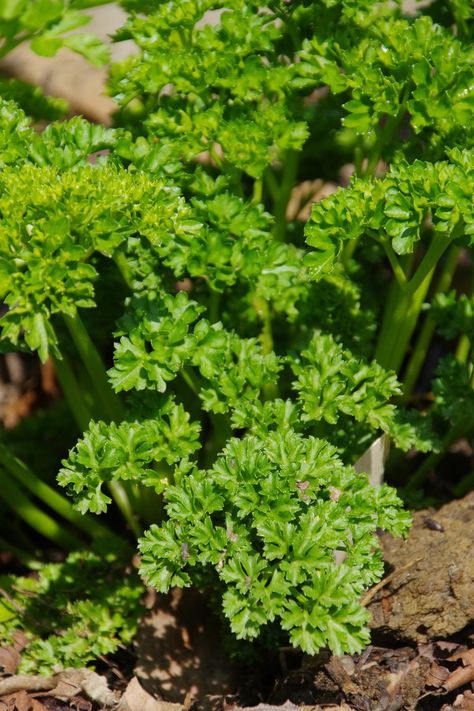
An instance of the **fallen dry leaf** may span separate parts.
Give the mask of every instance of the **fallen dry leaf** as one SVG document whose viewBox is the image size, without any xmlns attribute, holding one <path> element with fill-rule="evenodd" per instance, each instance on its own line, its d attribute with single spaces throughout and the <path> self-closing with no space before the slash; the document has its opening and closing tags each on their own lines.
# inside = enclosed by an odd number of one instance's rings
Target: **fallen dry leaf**
<svg viewBox="0 0 474 711">
<path fill-rule="evenodd" d="M 0 648 L 0 674 L 13 675 L 17 669 L 20 659 L 20 655 L 17 650 L 10 646 Z"/>
<path fill-rule="evenodd" d="M 50 691 L 55 687 L 56 683 L 54 677 L 47 677 L 36 675 L 29 676 L 27 675 L 16 675 L 0 680 L 0 696 L 5 696 L 15 694 L 24 691 Z"/>
<path fill-rule="evenodd" d="M 444 685 L 450 674 L 449 670 L 445 667 L 438 664 L 434 662 L 431 666 L 427 677 L 425 682 L 427 686 L 438 688 Z"/>
<path fill-rule="evenodd" d="M 106 678 L 88 669 L 68 669 L 49 677 L 34 675 L 16 675 L 0 680 L 0 697 L 25 692 L 37 692 L 48 691 L 50 696 L 66 701 L 78 696 L 80 692 L 104 708 L 114 708 L 117 704 L 117 696 L 108 688 Z"/>
<path fill-rule="evenodd" d="M 474 649 L 470 649 L 459 656 L 465 666 L 457 668 L 443 683 L 442 686 L 447 692 L 455 690 L 459 687 L 474 681 Z"/>
<path fill-rule="evenodd" d="M 47 707 L 45 706 L 39 701 L 31 696 L 25 691 L 21 691 L 17 693 L 6 697 L 0 702 L 0 711 L 48 711 Z"/>
<path fill-rule="evenodd" d="M 118 704 L 117 711 L 181 711 L 183 708 L 182 704 L 168 702 L 156 699 L 143 688 L 135 676 L 129 683 L 123 695 Z"/>
</svg>

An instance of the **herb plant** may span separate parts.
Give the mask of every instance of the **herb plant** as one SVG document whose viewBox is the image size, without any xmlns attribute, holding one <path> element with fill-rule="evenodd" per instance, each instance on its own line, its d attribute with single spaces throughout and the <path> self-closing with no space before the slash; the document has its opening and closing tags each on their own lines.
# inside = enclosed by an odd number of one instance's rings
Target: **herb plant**
<svg viewBox="0 0 474 711">
<path fill-rule="evenodd" d="M 118 103 L 114 129 L 91 125 L 82 119 L 52 124 L 40 135 L 34 134 L 24 114 L 9 101 L 0 109 L 0 294 L 8 308 L 1 320 L 3 349 L 27 348 L 52 361 L 80 436 L 59 470 L 59 483 L 73 495 L 76 509 L 85 517 L 119 507 L 129 532 L 138 535 L 143 579 L 161 591 L 192 584 L 207 590 L 238 638 L 252 639 L 273 628 L 310 654 L 327 645 L 336 654 L 361 650 L 369 640 L 361 593 L 384 574 L 376 529 L 404 535 L 410 520 L 394 490 L 386 485 L 374 489 L 352 464 L 381 432 L 389 436 L 397 449 L 431 452 L 405 487 L 412 492 L 455 436 L 472 432 L 471 297 L 451 294 L 460 252 L 469 248 L 473 229 L 472 48 L 467 41 L 472 16 L 464 2 L 453 2 L 442 26 L 427 15 L 407 19 L 396 4 L 349 0 L 258 4 L 233 0 L 224 5 L 206 0 L 138 3 L 127 0 L 130 17 L 116 39 L 133 39 L 140 51 L 111 69 L 109 88 Z M 288 205 L 301 199 L 300 184 L 321 177 L 342 182 L 338 173 L 348 162 L 354 167 L 350 183 L 314 205 L 306 225 L 291 216 Z M 440 361 L 433 376 L 433 407 L 418 407 L 413 396 L 433 338 L 458 341 L 456 354 Z M 108 517 L 109 528 L 116 531 L 116 517 Z M 14 477 L 6 457 L 1 464 Z"/>
</svg>

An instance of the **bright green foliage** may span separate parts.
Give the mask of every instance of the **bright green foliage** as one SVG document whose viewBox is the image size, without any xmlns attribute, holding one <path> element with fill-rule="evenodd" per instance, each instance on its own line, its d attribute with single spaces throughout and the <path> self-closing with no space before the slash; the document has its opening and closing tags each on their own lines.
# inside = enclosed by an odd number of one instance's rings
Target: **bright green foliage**
<svg viewBox="0 0 474 711">
<path fill-rule="evenodd" d="M 174 6 L 172 12 L 166 3 L 158 3 L 155 12 L 147 17 L 133 15 L 119 34 L 118 39 L 131 38 L 143 52 L 112 68 L 111 90 L 123 108 L 123 116 L 130 122 L 143 118 L 147 132 L 165 141 L 168 151 L 168 160 L 188 161 L 207 150 L 224 172 L 236 177 L 235 172 L 242 171 L 254 177 L 260 177 L 267 166 L 285 151 L 301 148 L 307 134 L 305 123 L 293 119 L 289 91 L 289 72 L 284 60 L 278 55 L 277 44 L 286 31 L 273 22 L 278 13 L 257 13 L 251 3 L 239 1 L 228 3 L 215 26 L 201 20 L 206 10 L 221 6 L 208 0 L 186 0 Z"/>
<path fill-rule="evenodd" d="M 455 151 L 451 152 L 451 162 L 442 162 L 431 164 L 416 161 L 412 164 L 399 163 L 381 180 L 353 180 L 349 189 L 338 191 L 313 207 L 311 219 L 306 228 L 307 243 L 315 249 L 307 256 L 307 263 L 315 276 L 332 270 L 345 241 L 362 237 L 369 237 L 381 243 L 386 250 L 391 250 L 399 255 L 411 254 L 421 238 L 426 219 L 431 218 L 434 233 L 444 238 L 446 249 L 453 238 L 465 234 L 469 236 L 474 233 L 474 212 L 472 199 L 474 191 L 474 155 L 472 151 Z"/>
<path fill-rule="evenodd" d="M 255 400 L 264 386 L 274 380 L 280 368 L 278 359 L 274 353 L 264 354 L 256 339 L 241 339 L 234 333 L 224 330 L 221 323 L 212 324 L 206 319 L 197 319 L 203 308 L 189 298 L 185 292 L 180 292 L 174 297 L 166 293 L 160 302 L 138 303 L 134 312 L 128 314 L 128 318 L 123 320 L 130 329 L 120 340 L 115 349 L 114 366 L 110 373 L 112 385 L 116 391 L 135 389 L 140 390 L 147 389 L 163 393 L 167 388 L 167 382 L 173 380 L 179 372 L 189 365 L 196 367 L 203 380 L 199 379 L 199 386 L 195 385 L 194 376 L 190 383 L 198 390 L 205 409 L 215 412 L 224 412 L 242 402 Z M 185 379 L 189 379 L 190 375 L 184 374 Z"/>
<path fill-rule="evenodd" d="M 59 172 L 51 167 L 25 167 L 6 169 L 0 174 L 0 285 L 0 295 L 11 308 L 2 319 L 2 336 L 16 345 L 23 332 L 28 346 L 38 352 L 44 361 L 50 350 L 56 350 L 57 338 L 50 320 L 55 314 L 74 316 L 78 307 L 87 308 L 94 306 L 94 281 L 98 276 L 97 268 L 87 260 L 95 251 L 110 257 L 128 237 L 138 235 L 156 242 L 178 221 L 183 207 L 174 189 L 166 187 L 162 182 L 137 177 L 111 167 L 98 170 L 90 166 L 79 170 Z"/>
<path fill-rule="evenodd" d="M 307 349 L 302 351 L 300 360 L 292 364 L 293 371 L 298 377 L 294 385 L 303 409 L 302 420 L 307 421 L 317 421 L 324 420 L 330 424 L 336 424 L 341 414 L 349 415 L 359 422 L 366 422 L 373 428 L 388 431 L 396 407 L 389 403 L 390 398 L 400 393 L 399 385 L 394 374 L 386 372 L 376 363 L 369 364 L 354 358 L 351 353 L 341 348 L 330 335 L 316 334 L 311 340 Z"/>
<path fill-rule="evenodd" d="M 345 467 L 328 443 L 311 437 L 305 438 L 289 429 L 271 433 L 262 438 L 251 435 L 230 441 L 210 471 L 194 470 L 166 489 L 165 498 L 168 520 L 163 526 L 152 526 L 141 542 L 142 574 L 158 590 L 167 591 L 171 585 L 190 585 L 195 575 L 204 576 L 209 585 L 224 589 L 222 607 L 237 637 L 253 639 L 263 626 L 277 619 L 289 633 L 292 643 L 309 653 L 316 653 L 322 646 L 328 646 L 336 653 L 359 651 L 369 640 L 366 629 L 367 613 L 356 600 L 364 588 L 380 576 L 383 567 L 380 555 L 374 554 L 375 530 L 379 526 L 400 534 L 406 531 L 410 518 L 398 509 L 398 501 L 392 489 L 370 487 L 365 476 L 357 475 L 351 467 Z M 334 558 L 337 550 L 345 553 L 343 563 Z"/>
<path fill-rule="evenodd" d="M 0 56 L 4 56 L 19 44 L 28 41 L 33 51 L 40 55 L 48 57 L 54 56 L 60 48 L 66 47 L 84 56 L 93 64 L 102 65 L 108 60 L 108 52 L 106 46 L 94 36 L 86 33 L 68 34 L 88 23 L 90 18 L 86 13 L 80 12 L 82 8 L 105 4 L 103 0 L 74 0 L 70 1 L 58 0 L 0 0 L 0 35 L 3 41 Z"/>
<path fill-rule="evenodd" d="M 306 40 L 300 55 L 302 61 L 294 65 L 296 86 L 308 89 L 328 85 L 335 94 L 349 93 L 350 99 L 343 104 L 346 114 L 343 120 L 344 129 L 354 133 L 361 147 L 363 141 L 377 145 L 376 157 L 380 157 L 383 149 L 385 158 L 399 150 L 399 133 L 402 122 L 408 117 L 414 133 L 409 140 L 412 145 L 403 149 L 416 150 L 417 154 L 442 156 L 447 146 L 457 145 L 472 146 L 472 117 L 474 96 L 472 82 L 473 49 L 452 38 L 451 33 L 432 22 L 429 17 L 420 17 L 413 22 L 403 19 L 391 19 L 363 26 L 363 31 L 348 32 L 342 27 L 331 36 L 317 29 L 314 38 Z"/>
<path fill-rule="evenodd" d="M 169 400 L 156 414 L 155 418 L 138 421 L 107 424 L 103 422 L 91 422 L 88 430 L 72 451 L 60 472 L 58 479 L 60 484 L 67 487 L 75 496 L 78 510 L 96 513 L 104 512 L 111 500 L 102 489 L 105 482 L 116 481 L 133 481 L 148 487 L 153 487 L 157 493 L 161 492 L 168 482 L 167 474 L 154 469 L 154 464 L 163 461 L 170 465 L 195 451 L 199 446 L 197 440 L 199 433 L 198 423 L 189 423 L 189 416 L 182 407 Z"/>
<path fill-rule="evenodd" d="M 472 124 L 472 48 L 467 41 L 471 19 L 462 0 L 450 2 L 441 27 L 426 16 L 405 19 L 397 3 L 355 0 L 271 0 L 264 8 L 253 0 L 150 2 L 124 1 L 131 14 L 116 39 L 134 39 L 139 52 L 111 69 L 110 90 L 119 104 L 113 130 L 78 119 L 52 124 L 40 135 L 13 102 L 0 102 L 0 297 L 7 307 L 2 319 L 2 350 L 28 348 L 53 359 L 58 377 L 81 434 L 58 475 L 80 512 L 105 512 L 114 501 L 131 533 L 141 535 L 142 573 L 158 590 L 193 584 L 211 591 L 237 637 L 251 639 L 271 630 L 312 654 L 325 645 L 337 654 L 358 651 L 368 642 L 367 615 L 360 603 L 361 593 L 383 575 L 375 531 L 381 528 L 403 536 L 410 520 L 392 488 L 373 488 L 351 465 L 377 436 L 387 432 L 397 448 L 424 451 L 446 448 L 451 441 L 442 429 L 463 407 L 472 429 L 470 343 L 466 343 L 470 298 L 436 300 L 431 313 L 423 306 L 428 297 L 450 291 L 460 247 L 469 248 L 474 234 Z M 433 383 L 434 407 L 409 401 L 438 323 L 448 339 L 465 329 L 454 358 L 442 361 Z M 35 42 L 36 50 L 52 54 L 67 23 L 80 22 L 75 12 L 61 25 L 63 2 L 50 3 Z M 305 229 L 302 217 L 319 188 L 329 197 L 314 204 Z M 29 23 L 42 2 L 25 11 Z M 347 185 L 350 164 L 356 173 Z"/>
<path fill-rule="evenodd" d="M 119 131 L 92 124 L 80 117 L 59 123 L 51 123 L 40 135 L 33 129 L 28 118 L 15 102 L 0 99 L 0 166 L 14 164 L 31 163 L 37 165 L 52 165 L 59 169 L 67 168 L 86 163 L 98 152 L 114 147 L 120 136 Z"/>
<path fill-rule="evenodd" d="M 136 632 L 138 620 L 144 610 L 139 602 L 144 590 L 135 571 L 130 569 L 124 573 L 129 551 L 118 551 L 116 541 L 113 548 L 94 551 L 80 551 L 70 554 L 64 562 L 43 565 L 37 577 L 1 576 L 0 583 L 8 598 L 3 597 L 0 607 L 0 642 L 4 645 L 12 644 L 14 631 L 21 629 L 27 638 L 27 646 L 21 653 L 20 673 L 48 675 L 55 672 L 58 668 L 79 668 L 92 663 L 99 657 L 115 652 L 120 646 L 130 644 Z"/>
</svg>

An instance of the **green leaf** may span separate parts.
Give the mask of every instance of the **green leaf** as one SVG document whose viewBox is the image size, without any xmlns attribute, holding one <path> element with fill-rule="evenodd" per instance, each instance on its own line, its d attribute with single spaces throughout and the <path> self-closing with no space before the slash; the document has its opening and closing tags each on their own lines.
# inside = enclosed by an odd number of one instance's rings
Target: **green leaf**
<svg viewBox="0 0 474 711">
<path fill-rule="evenodd" d="M 26 4 L 26 0 L 0 0 L 0 18 L 4 20 L 11 20 L 19 16 L 23 11 Z"/>
<path fill-rule="evenodd" d="M 31 49 L 40 56 L 51 57 L 55 56 L 57 52 L 65 43 L 64 39 L 49 34 L 45 34 L 33 38 L 30 43 Z"/>
<path fill-rule="evenodd" d="M 35 0 L 35 2 L 30 2 L 22 16 L 22 24 L 27 28 L 31 30 L 36 30 L 45 27 L 52 21 L 61 17 L 64 9 L 64 4 L 63 0 Z"/>
<path fill-rule="evenodd" d="M 89 34 L 74 34 L 63 38 L 63 45 L 75 52 L 83 56 L 94 65 L 101 66 L 107 63 L 110 59 L 110 50 L 100 39 L 93 35 Z"/>
</svg>

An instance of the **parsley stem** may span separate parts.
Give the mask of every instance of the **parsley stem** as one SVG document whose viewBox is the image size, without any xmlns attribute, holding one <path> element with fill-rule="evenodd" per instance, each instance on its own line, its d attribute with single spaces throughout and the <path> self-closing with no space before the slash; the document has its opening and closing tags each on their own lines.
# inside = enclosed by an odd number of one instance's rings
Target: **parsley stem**
<svg viewBox="0 0 474 711">
<path fill-rule="evenodd" d="M 254 181 L 253 189 L 252 202 L 257 204 L 262 202 L 263 190 L 263 179 L 261 178 Z"/>
<path fill-rule="evenodd" d="M 459 340 L 456 351 L 455 355 L 456 359 L 460 362 L 465 363 L 469 354 L 471 346 L 470 340 L 466 334 L 462 334 Z"/>
<path fill-rule="evenodd" d="M 404 388 L 403 400 L 406 401 L 410 398 L 417 381 L 426 357 L 435 329 L 435 321 L 429 313 L 426 317 L 407 366 L 403 380 Z M 442 272 L 436 285 L 435 293 L 444 293 L 449 289 L 454 275 L 460 250 L 459 246 L 453 245 L 448 252 Z"/>
<path fill-rule="evenodd" d="M 277 240 L 282 241 L 285 239 L 287 226 L 286 213 L 288 202 L 295 183 L 298 167 L 299 153 L 293 150 L 288 150 L 285 154 L 283 160 L 283 168 L 282 177 L 278 192 L 277 198 L 274 202 L 274 209 L 275 223 L 273 233 Z"/>
<path fill-rule="evenodd" d="M 268 303 L 264 298 L 255 297 L 253 301 L 253 305 L 258 316 L 262 322 L 262 330 L 260 334 L 260 340 L 262 347 L 263 354 L 270 354 L 274 349 L 273 332 L 272 328 L 271 311 Z M 262 387 L 264 400 L 268 400 L 275 399 L 278 395 L 278 385 L 275 383 L 268 383 Z"/>
<path fill-rule="evenodd" d="M 123 409 L 119 399 L 110 386 L 102 360 L 78 313 L 72 317 L 64 314 L 63 318 L 92 382 L 102 406 L 104 414 L 107 420 L 111 421 L 120 422 L 123 418 Z"/>
<path fill-rule="evenodd" d="M 407 284 L 407 278 L 403 269 L 391 245 L 390 240 L 384 240 L 383 245 L 386 254 L 388 258 L 396 279 L 399 284 L 402 288 Z"/>
<path fill-rule="evenodd" d="M 80 430 L 84 431 L 87 430 L 92 417 L 91 413 L 85 401 L 83 391 L 78 384 L 70 363 L 69 358 L 62 353 L 60 357 L 53 357 L 54 369 L 64 396 L 75 420 Z"/>
<path fill-rule="evenodd" d="M 71 523 L 77 528 L 93 538 L 110 535 L 108 529 L 90 516 L 82 515 L 75 511 L 69 501 L 55 490 L 40 479 L 29 469 L 25 463 L 15 457 L 4 444 L 0 443 L 0 464 L 22 485 L 28 489 L 40 500 L 58 514 Z"/>
<path fill-rule="evenodd" d="M 180 371 L 180 374 L 183 380 L 193 393 L 194 395 L 198 396 L 200 388 L 196 381 L 195 377 L 187 368 L 183 367 Z"/>
<path fill-rule="evenodd" d="M 392 299 L 393 307 L 389 312 L 385 312 L 377 344 L 375 355 L 376 360 L 385 368 L 394 370 L 398 373 L 402 365 L 411 338 L 415 329 L 424 300 L 430 286 L 437 264 L 443 253 L 449 245 L 449 240 L 443 235 L 435 234 L 425 255 L 414 274 L 407 284 L 402 286 L 398 285 L 397 293 Z"/>
<path fill-rule="evenodd" d="M 209 296 L 209 304 L 208 309 L 209 315 L 209 319 L 212 324 L 218 322 L 219 318 L 221 296 L 220 292 L 215 291 L 211 289 Z"/>
<path fill-rule="evenodd" d="M 0 489 L 0 497 L 7 503 L 8 507 L 34 530 L 38 533 L 62 548 L 71 549 L 80 548 L 82 544 L 78 538 L 58 524 L 56 520 L 44 512 L 33 502 L 29 498 L 15 482 L 11 478 L 9 473 L 4 469 L 0 469 L 2 483 Z"/>
</svg>

